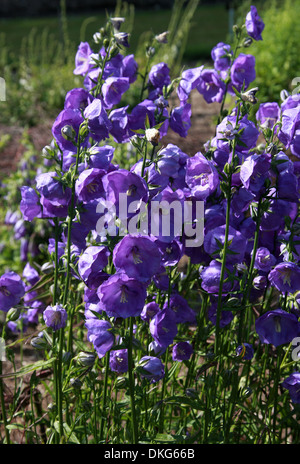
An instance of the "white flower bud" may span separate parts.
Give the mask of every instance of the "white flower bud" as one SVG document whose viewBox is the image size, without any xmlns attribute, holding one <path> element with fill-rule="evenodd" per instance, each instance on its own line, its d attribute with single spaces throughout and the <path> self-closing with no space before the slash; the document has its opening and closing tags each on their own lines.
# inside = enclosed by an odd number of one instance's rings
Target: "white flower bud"
<svg viewBox="0 0 300 464">
<path fill-rule="evenodd" d="M 150 129 L 146 129 L 145 134 L 147 141 L 151 143 L 151 144 L 155 146 L 158 145 L 159 140 L 160 136 L 160 134 L 158 130 L 154 128 Z"/>
</svg>

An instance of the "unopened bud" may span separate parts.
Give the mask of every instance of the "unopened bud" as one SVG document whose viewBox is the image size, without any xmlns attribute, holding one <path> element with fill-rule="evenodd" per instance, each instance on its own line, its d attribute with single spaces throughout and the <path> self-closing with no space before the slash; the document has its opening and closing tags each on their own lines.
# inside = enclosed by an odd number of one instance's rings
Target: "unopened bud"
<svg viewBox="0 0 300 464">
<path fill-rule="evenodd" d="M 286 100 L 290 95 L 290 93 L 285 89 L 283 89 L 280 93 L 280 97 L 282 102 Z"/>
<path fill-rule="evenodd" d="M 251 89 L 245 92 L 241 93 L 241 97 L 243 101 L 248 102 L 252 104 L 256 104 L 257 102 L 257 98 L 256 100 L 255 94 L 257 93 L 258 89 L 258 87 Z"/>
<path fill-rule="evenodd" d="M 270 143 L 266 148 L 266 152 L 272 155 L 274 155 L 278 153 L 278 149 L 276 144 L 272 143 Z"/>
<path fill-rule="evenodd" d="M 20 308 L 12 308 L 7 312 L 6 316 L 6 320 L 7 322 L 11 322 L 15 321 L 19 318 L 20 314 Z"/>
<path fill-rule="evenodd" d="M 247 399 L 250 395 L 251 397 L 252 391 L 253 390 L 249 387 L 247 386 L 243 388 L 242 392 L 242 396 L 246 397 Z"/>
<path fill-rule="evenodd" d="M 243 45 L 246 49 L 247 48 L 252 45 L 253 39 L 250 37 L 248 37 L 244 40 Z"/>
<path fill-rule="evenodd" d="M 147 47 L 146 52 L 147 57 L 152 57 L 154 56 L 156 51 L 154 47 Z"/>
<path fill-rule="evenodd" d="M 116 41 L 119 45 L 121 45 L 125 47 L 129 47 L 129 41 L 128 43 L 129 38 L 129 34 L 124 32 L 119 32 L 115 34 L 114 33 L 114 37 Z"/>
<path fill-rule="evenodd" d="M 81 352 L 77 355 L 76 360 L 83 366 L 88 367 L 93 366 L 93 365 L 95 361 L 95 356 L 93 353 L 89 353 Z"/>
<path fill-rule="evenodd" d="M 51 274 L 53 272 L 54 268 L 54 267 L 53 263 L 49 262 L 45 263 L 44 263 L 41 268 L 41 272 L 44 274 Z"/>
<path fill-rule="evenodd" d="M 50 157 L 51 159 L 53 155 L 53 151 L 52 148 L 48 145 L 46 145 L 42 150 L 42 156 L 49 159 Z"/>
<path fill-rule="evenodd" d="M 80 389 L 82 387 L 82 383 L 80 379 L 78 378 L 71 378 L 70 381 L 71 386 L 76 389 Z"/>
<path fill-rule="evenodd" d="M 115 18 L 110 18 L 110 20 L 115 30 L 118 31 L 120 30 L 121 26 L 125 21 L 125 18 L 121 17 L 113 17 Z"/>
<path fill-rule="evenodd" d="M 105 38 L 103 41 L 103 45 L 105 49 L 107 49 L 109 45 L 110 42 L 108 38 Z"/>
<path fill-rule="evenodd" d="M 101 34 L 100 32 L 96 32 L 95 34 L 94 32 L 93 39 L 96 44 L 99 44 L 101 42 L 102 38 Z"/>
<path fill-rule="evenodd" d="M 187 388 L 185 391 L 187 397 L 194 399 L 198 398 L 198 395 L 195 389 L 193 388 Z"/>
<path fill-rule="evenodd" d="M 159 131 L 157 129 L 153 128 L 151 129 L 146 129 L 145 134 L 147 141 L 151 143 L 153 146 L 157 146 L 159 141 L 160 135 Z"/>
<path fill-rule="evenodd" d="M 233 28 L 232 28 L 234 33 L 237 34 L 239 34 L 241 30 L 239 26 L 235 24 L 234 26 L 233 24 Z"/>
<path fill-rule="evenodd" d="M 61 133 L 64 138 L 69 141 L 74 141 L 76 137 L 76 133 L 73 127 L 69 125 L 65 125 L 67 126 L 63 126 L 61 130 Z"/>
<path fill-rule="evenodd" d="M 42 337 L 34 337 L 33 339 L 32 337 L 31 343 L 32 347 L 38 350 L 44 350 L 48 348 L 49 346 L 46 340 Z"/>
<path fill-rule="evenodd" d="M 157 41 L 157 42 L 166 44 L 168 42 L 167 38 L 168 38 L 169 31 L 166 31 L 162 33 L 155 36 L 155 38 Z"/>
<path fill-rule="evenodd" d="M 114 383 L 114 388 L 117 389 L 125 389 L 127 386 L 128 382 L 126 378 L 124 377 L 118 377 Z"/>
</svg>

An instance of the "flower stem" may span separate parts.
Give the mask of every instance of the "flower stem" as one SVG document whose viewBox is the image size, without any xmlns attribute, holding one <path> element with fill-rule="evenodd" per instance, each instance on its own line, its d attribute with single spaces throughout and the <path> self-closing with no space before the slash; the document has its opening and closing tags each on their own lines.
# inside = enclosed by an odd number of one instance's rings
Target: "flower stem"
<svg viewBox="0 0 300 464">
<path fill-rule="evenodd" d="M 10 437 L 9 430 L 7 427 L 8 424 L 7 421 L 6 409 L 4 395 L 4 387 L 2 377 L 2 362 L 0 359 L 0 391 L 1 401 L 2 417 L 5 431 L 6 443 L 6 444 L 10 444 Z"/>
<path fill-rule="evenodd" d="M 132 354 L 133 348 L 133 330 L 134 318 L 130 316 L 130 329 L 128 347 L 128 369 L 129 389 L 130 393 L 131 413 L 131 419 L 133 439 L 133 444 L 138 444 L 138 432 L 136 416 L 135 403 L 134 379 L 133 370 L 133 358 Z"/>
<path fill-rule="evenodd" d="M 100 442 L 102 442 L 104 438 L 103 435 L 104 430 L 105 414 L 106 405 L 107 397 L 108 374 L 109 370 L 109 352 L 106 353 L 105 364 L 105 373 L 103 390 L 102 403 L 101 417 L 100 426 Z"/>
</svg>

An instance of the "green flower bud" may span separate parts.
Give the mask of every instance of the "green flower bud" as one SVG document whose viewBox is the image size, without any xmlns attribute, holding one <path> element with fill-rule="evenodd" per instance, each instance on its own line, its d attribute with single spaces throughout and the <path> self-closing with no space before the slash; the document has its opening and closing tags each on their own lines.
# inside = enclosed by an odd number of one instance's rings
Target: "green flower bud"
<svg viewBox="0 0 300 464">
<path fill-rule="evenodd" d="M 82 383 L 80 379 L 78 378 L 71 378 L 70 381 L 71 386 L 76 389 L 80 389 L 82 387 Z"/>
<path fill-rule="evenodd" d="M 114 383 L 114 388 L 118 390 L 127 388 L 128 384 L 128 382 L 127 378 L 123 377 L 118 377 Z"/>
<path fill-rule="evenodd" d="M 243 45 L 243 47 L 247 48 L 250 47 L 253 41 L 254 40 L 250 37 L 248 37 L 244 40 Z"/>
<path fill-rule="evenodd" d="M 54 269 L 54 266 L 52 262 L 46 262 L 48 263 L 44 263 L 41 268 L 41 272 L 45 274 L 47 274 L 47 275 L 52 273 Z"/>
<path fill-rule="evenodd" d="M 33 347 L 34 348 L 38 350 L 46 350 L 49 346 L 46 340 L 42 337 L 35 337 L 31 339 L 31 344 Z"/>
<path fill-rule="evenodd" d="M 75 359 L 83 366 L 88 367 L 93 366 L 94 363 L 96 358 L 94 354 L 92 353 L 80 352 L 76 357 Z"/>
<path fill-rule="evenodd" d="M 19 317 L 21 312 L 20 308 L 12 308 L 7 312 L 6 317 L 6 322 L 16 321 Z"/>
<path fill-rule="evenodd" d="M 70 141 L 74 141 L 76 137 L 76 133 L 73 127 L 69 125 L 65 125 L 67 126 L 62 127 L 61 132 L 62 135 L 65 139 Z"/>
</svg>

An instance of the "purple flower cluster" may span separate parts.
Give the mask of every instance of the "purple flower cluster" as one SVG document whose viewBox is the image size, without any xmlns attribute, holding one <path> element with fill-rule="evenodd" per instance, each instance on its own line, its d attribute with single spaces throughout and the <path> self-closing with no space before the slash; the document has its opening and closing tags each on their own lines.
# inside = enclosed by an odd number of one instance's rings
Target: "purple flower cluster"
<svg viewBox="0 0 300 464">
<path fill-rule="evenodd" d="M 213 67 L 206 70 L 203 66 L 183 71 L 177 87 L 178 106 L 168 109 L 168 100 L 173 83 L 168 65 L 162 62 L 153 65 L 145 78 L 141 101 L 130 107 L 126 98 L 137 78 L 138 67 L 133 55 L 123 56 L 119 50 L 128 46 L 127 36 L 119 35 L 114 53 L 103 47 L 95 54 L 87 43 L 81 43 L 76 55 L 74 74 L 82 76 L 84 86 L 68 92 L 63 109 L 53 124 L 53 158 L 57 165 L 37 175 L 35 185 L 21 188 L 23 221 L 19 226 L 20 235 L 25 221 L 44 218 L 53 226 L 54 222 L 60 226 L 58 258 L 65 262 L 64 254 L 67 245 L 71 245 L 72 276 L 84 285 L 85 324 L 88 342 L 92 343 L 100 359 L 109 352 L 111 371 L 124 374 L 128 369 L 128 348 L 115 349 L 115 322 L 135 317 L 151 337 L 150 347 L 139 363 L 140 376 L 154 383 L 164 377 L 164 367 L 159 357 L 171 346 L 173 361 L 188 361 L 193 353 L 193 345 L 177 336 L 185 325 L 197 325 L 197 312 L 184 293 L 180 293 L 180 279 L 172 280 L 172 272 L 184 254 L 189 257 L 196 270 L 199 293 L 207 299 L 206 323 L 225 330 L 234 320 L 231 291 L 240 306 L 244 300 L 246 274 L 251 272 L 250 298 L 260 297 L 270 288 L 278 292 L 280 302 L 300 291 L 299 246 L 292 244 L 295 234 L 290 225 L 300 226 L 298 212 L 300 173 L 299 165 L 289 154 L 300 157 L 300 99 L 289 96 L 280 105 L 275 102 L 260 104 L 255 118 L 248 117 L 246 91 L 255 78 L 255 57 L 241 52 L 237 57 L 229 44 L 219 43 L 212 50 Z M 156 153 L 157 142 L 170 129 L 185 138 L 191 125 L 192 108 L 189 100 L 192 90 L 198 91 L 208 103 L 224 103 L 227 91 L 239 99 L 236 107 L 219 121 L 214 137 L 205 144 L 203 150 L 189 156 L 171 142 Z M 256 321 L 255 328 L 261 342 L 278 346 L 288 343 L 299 334 L 299 321 L 286 307 L 265 312 Z M 0 309 L 6 311 L 19 301 L 25 293 L 22 284 L 15 275 L 6 274 L 0 278 Z M 46 325 L 54 330 L 64 327 L 67 322 L 66 310 L 58 304 L 45 309 L 43 315 Z M 246 17 L 247 35 L 255 40 L 262 40 L 263 23 L 254 6 Z M 252 345 L 246 342 L 238 345 L 237 355 L 248 361 L 255 354 Z M 166 233 L 160 222 L 175 203 L 181 207 L 179 214 L 170 215 L 170 230 Z M 204 217 L 199 218 L 195 212 L 198 202 L 204 203 Z M 25 278 L 33 286 L 36 276 L 27 268 Z M 203 219 L 204 241 L 196 234 L 197 227 Z M 120 162 L 124 154 L 133 161 L 127 169 Z M 186 220 L 183 212 L 187 202 L 191 207 L 191 217 Z M 196 235 L 196 246 L 192 246 L 187 225 Z M 259 139 L 269 133 L 267 146 L 258 146 Z M 149 128 L 155 131 L 154 143 L 145 136 Z M 152 215 L 158 202 L 164 205 L 158 215 Z M 67 217 L 71 222 L 70 236 L 66 233 Z M 48 248 L 55 250 L 52 236 Z M 122 157 L 118 149 L 122 143 Z"/>
</svg>

